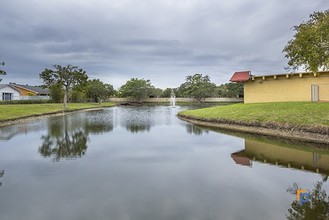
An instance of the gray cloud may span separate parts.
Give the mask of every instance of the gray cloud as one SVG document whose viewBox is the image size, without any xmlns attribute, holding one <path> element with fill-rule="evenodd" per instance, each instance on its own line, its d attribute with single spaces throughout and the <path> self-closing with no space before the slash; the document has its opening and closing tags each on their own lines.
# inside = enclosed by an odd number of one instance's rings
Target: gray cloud
<svg viewBox="0 0 329 220">
<path fill-rule="evenodd" d="M 293 34 L 291 27 L 308 19 L 309 14 L 315 11 L 328 9 L 329 3 L 325 0 L 293 0 L 289 1 L 279 0 L 263 1 L 259 0 L 245 1 L 241 0 L 219 1 L 186 0 L 182 1 L 166 0 L 149 1 L 145 0 L 136 1 L 130 0 L 107 1 L 103 0 L 94 1 L 90 0 L 79 1 L 75 0 L 51 0 L 47 1 L 35 0 L 13 0 L 2 3 L 0 10 L 0 42 L 1 46 L 0 59 L 6 62 L 7 75 L 2 82 L 11 82 L 35 84 L 42 84 L 37 75 L 45 68 L 50 68 L 52 64 L 69 64 L 78 65 L 87 70 L 91 78 L 99 78 L 118 87 L 131 77 L 143 77 L 149 79 L 157 86 L 164 88 L 178 86 L 183 82 L 186 75 L 197 73 L 206 73 L 218 84 L 227 82 L 233 72 L 240 70 L 250 70 L 255 74 L 261 74 L 283 72 L 286 64 L 282 50 Z"/>
</svg>

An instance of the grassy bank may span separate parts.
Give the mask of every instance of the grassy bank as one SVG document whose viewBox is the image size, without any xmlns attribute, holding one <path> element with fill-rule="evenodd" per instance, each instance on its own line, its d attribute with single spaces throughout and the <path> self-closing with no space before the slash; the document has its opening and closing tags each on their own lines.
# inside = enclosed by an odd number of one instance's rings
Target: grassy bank
<svg viewBox="0 0 329 220">
<path fill-rule="evenodd" d="M 11 120 L 30 116 L 39 115 L 64 111 L 63 104 L 57 103 L 50 103 L 48 104 L 28 104 L 0 105 L 0 122 L 3 121 Z M 110 102 L 106 102 L 101 104 L 95 103 L 69 103 L 67 111 L 72 111 L 82 109 L 105 107 L 108 107 L 116 105 L 115 104 Z"/>
<path fill-rule="evenodd" d="M 184 111 L 179 113 L 179 115 L 184 117 L 204 120 L 206 121 L 232 123 L 247 125 L 263 126 L 275 126 L 275 125 L 287 127 L 306 127 L 317 128 L 315 127 L 325 128 L 329 128 L 329 103 L 294 102 L 287 103 L 268 103 L 246 104 L 236 104 L 225 106 L 220 106 L 201 109 Z"/>
</svg>

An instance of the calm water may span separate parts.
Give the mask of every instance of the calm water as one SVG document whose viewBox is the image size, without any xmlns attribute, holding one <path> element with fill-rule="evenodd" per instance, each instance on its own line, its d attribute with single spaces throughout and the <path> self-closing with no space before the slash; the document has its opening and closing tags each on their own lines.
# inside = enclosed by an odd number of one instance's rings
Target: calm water
<svg viewBox="0 0 329 220">
<path fill-rule="evenodd" d="M 329 151 L 306 148 L 302 144 L 268 140 L 251 137 L 243 138 L 201 128 L 180 120 L 175 115 L 186 107 L 157 106 L 155 107 L 116 107 L 103 110 L 84 112 L 39 119 L 17 125 L 0 128 L 0 220 L 78 219 L 149 220 L 168 220 L 257 219 L 285 219 L 291 204 L 296 198 L 286 190 L 296 182 L 302 188 L 312 190 L 316 181 L 324 181 L 323 188 L 328 191 L 327 176 L 329 172 Z"/>
</svg>

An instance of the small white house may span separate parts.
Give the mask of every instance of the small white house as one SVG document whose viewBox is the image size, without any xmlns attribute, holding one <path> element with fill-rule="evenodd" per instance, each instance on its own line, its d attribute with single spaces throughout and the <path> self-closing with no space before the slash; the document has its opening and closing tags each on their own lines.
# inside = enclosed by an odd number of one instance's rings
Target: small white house
<svg viewBox="0 0 329 220">
<path fill-rule="evenodd" d="M 11 86 L 7 84 L 1 84 L 0 87 L 0 101 L 15 100 L 19 100 L 20 98 L 20 94 L 19 90 L 18 90 Z"/>
</svg>

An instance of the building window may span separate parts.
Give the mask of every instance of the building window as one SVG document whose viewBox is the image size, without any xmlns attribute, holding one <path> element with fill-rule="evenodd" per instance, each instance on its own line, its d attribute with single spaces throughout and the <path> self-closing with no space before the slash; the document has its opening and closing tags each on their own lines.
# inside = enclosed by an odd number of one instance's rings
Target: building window
<svg viewBox="0 0 329 220">
<path fill-rule="evenodd" d="M 6 101 L 11 100 L 12 100 L 13 94 L 14 93 L 2 93 L 2 100 Z"/>
</svg>

